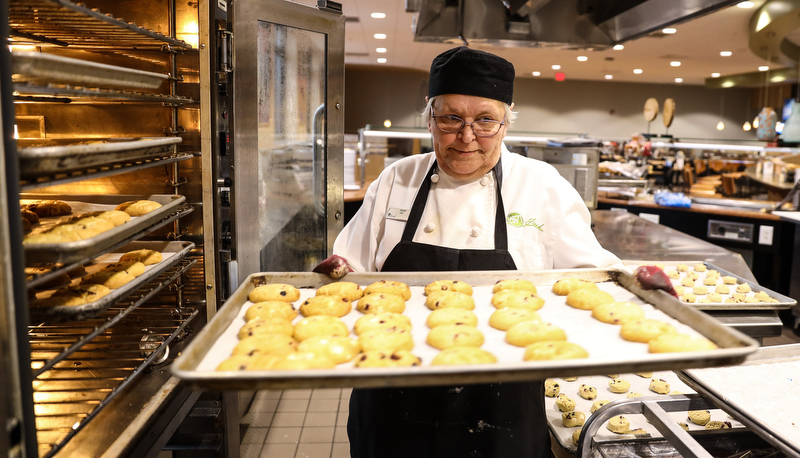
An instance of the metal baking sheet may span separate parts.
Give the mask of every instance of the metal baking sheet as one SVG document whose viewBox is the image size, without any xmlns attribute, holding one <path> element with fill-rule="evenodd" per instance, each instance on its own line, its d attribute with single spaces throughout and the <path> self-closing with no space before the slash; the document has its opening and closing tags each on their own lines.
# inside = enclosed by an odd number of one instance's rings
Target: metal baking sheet
<svg viewBox="0 0 800 458">
<path fill-rule="evenodd" d="M 87 304 L 76 306 L 67 306 L 44 308 L 29 308 L 30 322 L 34 324 L 40 322 L 51 323 L 56 322 L 84 320 L 90 318 L 107 309 L 119 299 L 134 291 L 177 263 L 181 261 L 194 246 L 193 242 L 168 242 L 149 241 L 145 242 L 133 242 L 111 252 L 106 253 L 96 258 L 96 262 L 86 267 L 86 274 L 72 280 L 73 285 L 79 284 L 83 276 L 102 270 L 109 264 L 119 261 L 120 257 L 127 252 L 142 249 L 148 249 L 162 252 L 162 261 L 156 264 L 146 266 L 145 273 L 119 288 L 111 290 L 109 295 Z M 49 297 L 55 290 L 51 290 L 36 294 L 38 298 Z"/>
<path fill-rule="evenodd" d="M 628 399 L 628 393 L 635 392 L 647 397 L 668 395 L 652 392 L 649 388 L 651 378 L 665 380 L 670 386 L 670 394 L 695 394 L 694 390 L 684 383 L 674 371 L 659 371 L 646 378 L 632 373 L 616 375 L 632 384 L 626 393 L 614 393 L 609 390 L 608 383 L 612 378 L 607 375 L 582 376 L 573 381 L 566 381 L 562 378 L 553 378 L 560 386 L 560 393 L 564 393 L 576 402 L 575 410 L 585 413 L 587 422 L 592 415 L 591 408 L 595 401 L 604 400 L 613 402 L 622 399 Z M 619 434 L 611 432 L 603 425 L 593 437 L 595 442 L 608 441 L 621 441 L 646 438 L 660 438 L 664 437 L 642 414 L 626 414 L 625 416 L 630 422 L 630 430 L 641 428 L 648 434 Z M 545 397 L 545 409 L 549 427 L 553 435 L 565 449 L 575 452 L 578 446 L 573 442 L 572 433 L 580 427 L 563 427 L 561 412 L 555 404 L 556 397 Z M 677 422 L 686 423 L 690 432 L 705 430 L 704 426 L 693 423 L 689 420 L 687 410 L 667 413 Z M 720 409 L 710 409 L 711 420 L 731 422 L 731 428 L 744 428 L 742 424 L 734 420 Z M 593 401 L 581 398 L 577 389 L 583 384 L 594 386 L 599 394 Z"/>
<path fill-rule="evenodd" d="M 731 276 L 737 278 L 737 284 L 748 284 L 751 290 L 746 296 L 753 297 L 756 292 L 763 291 L 779 302 L 773 303 L 758 302 L 752 303 L 727 303 L 723 302 L 732 294 L 721 294 L 722 302 L 703 303 L 697 302 L 685 304 L 691 307 L 701 310 L 774 310 L 790 309 L 797 304 L 796 300 L 767 288 L 708 262 L 700 261 L 633 261 L 626 260 L 622 262 L 633 269 L 643 265 L 654 265 L 659 264 L 664 265 L 664 272 L 674 271 L 678 264 L 683 264 L 693 271 L 693 267 L 697 264 L 703 264 L 708 269 L 712 269 L 720 272 L 721 276 Z M 671 279 L 673 286 L 682 286 L 681 281 L 686 275 L 683 271 L 679 279 Z M 698 276 L 696 284 L 701 286 L 706 272 L 697 272 Z M 734 293 L 736 285 L 729 285 Z M 686 287 L 684 292 L 691 292 L 691 288 Z M 698 302 L 703 296 L 697 295 Z M 709 292 L 713 291 L 712 287 L 708 287 Z"/>
<path fill-rule="evenodd" d="M 43 84 L 69 84 L 83 86 L 107 88 L 157 89 L 168 79 L 169 75 L 121 67 L 50 54 L 14 51 L 11 55 L 12 81 L 17 82 L 25 82 Z"/>
<path fill-rule="evenodd" d="M 167 155 L 175 153 L 175 146 L 183 140 L 178 137 L 143 137 L 141 138 L 112 138 L 100 140 L 79 142 L 66 145 L 24 147 L 19 149 L 20 175 L 24 178 L 35 178 L 41 176 L 46 176 L 94 167 L 159 155 Z"/>
<path fill-rule="evenodd" d="M 52 244 L 23 244 L 27 263 L 48 262 L 67 264 L 90 258 L 130 236 L 143 231 L 177 210 L 178 206 L 185 201 L 184 196 L 175 195 L 50 195 L 20 194 L 21 203 L 27 203 L 38 200 L 61 200 L 72 206 L 72 215 L 95 211 L 113 210 L 118 204 L 133 200 L 151 200 L 159 203 L 163 206 L 140 217 L 131 217 L 130 221 L 88 239 L 78 241 Z M 45 227 L 53 224 L 65 216 L 42 218 L 34 228 Z"/>
<path fill-rule="evenodd" d="M 662 291 L 645 291 L 638 287 L 630 274 L 621 270 L 579 269 L 535 272 L 449 272 L 351 273 L 344 279 L 365 286 L 382 279 L 398 280 L 409 285 L 413 291 L 404 313 L 412 320 L 413 353 L 422 358 L 422 366 L 405 368 L 355 368 L 349 363 L 331 370 L 215 372 L 218 364 L 229 356 L 237 340 L 235 335 L 244 323 L 243 315 L 250 303 L 246 297 L 256 285 L 271 283 L 288 283 L 302 289 L 300 301 L 314 294 L 316 288 L 332 281 L 328 277 L 313 273 L 262 273 L 250 275 L 234 293 L 172 366 L 174 374 L 194 387 L 204 389 L 240 389 L 407 386 L 477 383 L 542 379 L 563 375 L 586 375 L 700 367 L 739 363 L 758 346 L 754 340 L 681 303 Z M 551 286 L 557 279 L 571 276 L 598 282 L 599 287 L 610 292 L 619 300 L 630 300 L 643 304 L 647 315 L 673 323 L 682 332 L 701 334 L 712 339 L 721 348 L 711 351 L 664 354 L 648 354 L 646 345 L 627 342 L 618 337 L 618 326 L 604 324 L 590 317 L 590 312 L 567 307 L 563 297 L 551 293 Z M 563 328 L 569 339 L 591 352 L 590 358 L 578 360 L 522 362 L 523 349 L 504 343 L 505 333 L 488 327 L 488 318 L 495 309 L 490 303 L 491 287 L 500 279 L 526 278 L 538 286 L 539 294 L 545 301 L 545 307 L 538 312 L 544 320 Z M 498 360 L 496 364 L 467 366 L 431 366 L 431 357 L 439 352 L 425 342 L 428 331 L 425 321 L 429 312 L 424 304 L 423 287 L 433 281 L 443 279 L 462 280 L 472 285 L 476 302 L 475 312 L 486 341 L 483 348 L 494 353 Z M 342 319 L 350 327 L 362 314 L 354 309 Z"/>
<path fill-rule="evenodd" d="M 709 369 L 696 369 L 681 371 L 679 375 L 683 381 L 753 430 L 761 437 L 780 449 L 789 456 L 800 457 L 800 398 L 797 394 L 800 390 L 800 344 L 792 344 L 758 349 L 740 366 Z"/>
</svg>

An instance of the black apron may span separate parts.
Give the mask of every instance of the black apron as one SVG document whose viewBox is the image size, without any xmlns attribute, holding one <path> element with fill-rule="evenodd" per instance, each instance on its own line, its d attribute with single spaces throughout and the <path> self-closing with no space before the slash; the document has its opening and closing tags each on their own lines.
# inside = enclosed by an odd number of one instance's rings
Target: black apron
<svg viewBox="0 0 800 458">
<path fill-rule="evenodd" d="M 476 385 L 365 389 L 353 389 L 350 401 L 348 431 L 352 458 L 435 458 L 446 457 L 547 458 L 550 452 L 550 441 L 544 406 L 544 391 L 542 381 Z M 381 271 L 456 271 L 479 270 L 517 270 L 509 251 L 502 196 L 502 170 L 499 162 L 494 168 L 497 184 L 498 198 L 495 225 L 495 250 L 461 250 L 412 242 L 422 216 L 430 189 L 431 178 L 437 166 L 434 162 L 416 196 L 401 240 L 388 256 Z"/>
</svg>

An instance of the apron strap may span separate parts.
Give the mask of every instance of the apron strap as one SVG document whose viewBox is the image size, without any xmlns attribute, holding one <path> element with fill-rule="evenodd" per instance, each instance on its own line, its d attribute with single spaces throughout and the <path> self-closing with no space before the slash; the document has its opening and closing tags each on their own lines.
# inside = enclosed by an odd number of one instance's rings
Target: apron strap
<svg viewBox="0 0 800 458">
<path fill-rule="evenodd" d="M 402 241 L 412 242 L 417 228 L 421 220 L 430 190 L 431 186 L 431 178 L 436 168 L 437 164 L 435 159 L 423 182 L 418 191 L 413 204 L 401 238 Z"/>
</svg>

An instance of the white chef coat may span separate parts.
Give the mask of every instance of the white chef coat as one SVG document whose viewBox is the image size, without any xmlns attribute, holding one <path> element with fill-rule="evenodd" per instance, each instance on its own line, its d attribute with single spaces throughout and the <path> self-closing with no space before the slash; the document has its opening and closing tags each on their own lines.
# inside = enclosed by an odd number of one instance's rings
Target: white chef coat
<svg viewBox="0 0 800 458">
<path fill-rule="evenodd" d="M 509 152 L 503 143 L 501 157 L 503 181 L 502 195 L 506 216 L 509 250 L 518 270 L 536 270 L 605 267 L 620 263 L 617 257 L 601 247 L 591 230 L 589 211 L 577 191 L 550 164 Z M 435 159 L 434 152 L 404 158 L 387 167 L 367 190 L 362 206 L 336 239 L 332 252 L 345 258 L 356 271 L 376 272 L 380 270 L 388 256 L 400 240 L 417 191 Z M 468 181 L 458 180 L 437 169 L 423 215 L 413 238 L 414 242 L 460 249 L 493 249 L 496 206 L 497 202 L 495 178 L 493 172 Z"/>
</svg>

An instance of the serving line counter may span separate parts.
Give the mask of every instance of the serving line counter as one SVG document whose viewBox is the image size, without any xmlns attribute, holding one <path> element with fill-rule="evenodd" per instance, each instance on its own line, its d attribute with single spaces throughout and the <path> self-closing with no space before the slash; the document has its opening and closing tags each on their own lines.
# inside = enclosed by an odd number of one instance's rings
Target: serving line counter
<svg viewBox="0 0 800 458">
<path fill-rule="evenodd" d="M 632 213 L 622 211 L 600 210 L 592 210 L 592 227 L 600 244 L 624 261 L 643 260 L 657 262 L 684 261 L 702 261 L 713 265 L 753 282 L 758 282 L 740 254 L 670 228 L 644 219 Z M 705 312 L 725 324 L 741 331 L 760 342 L 766 337 L 775 337 L 781 335 L 783 323 L 775 310 L 728 310 L 710 311 Z"/>
</svg>

